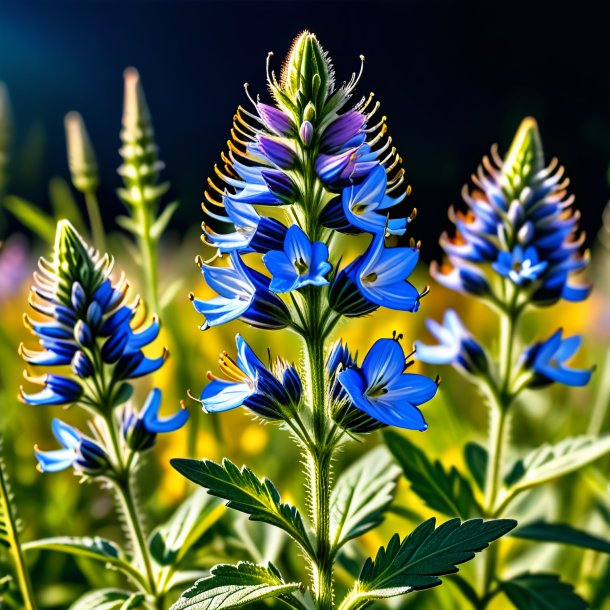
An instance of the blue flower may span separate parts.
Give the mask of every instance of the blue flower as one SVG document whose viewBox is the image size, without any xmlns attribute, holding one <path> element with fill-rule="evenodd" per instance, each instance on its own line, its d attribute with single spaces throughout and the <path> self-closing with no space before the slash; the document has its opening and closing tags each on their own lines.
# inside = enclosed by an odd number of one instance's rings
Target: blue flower
<svg viewBox="0 0 610 610">
<path fill-rule="evenodd" d="M 589 369 L 577 369 L 569 368 L 565 363 L 577 353 L 583 339 L 577 335 L 562 339 L 562 329 L 558 329 L 549 339 L 534 344 L 526 350 L 523 357 L 525 368 L 533 371 L 535 375 L 530 385 L 535 388 L 555 382 L 572 386 L 583 386 L 587 384 L 591 377 L 593 370 Z"/>
<path fill-rule="evenodd" d="M 129 447 L 134 451 L 143 451 L 150 448 L 154 445 L 157 434 L 173 432 L 183 427 L 189 418 L 189 412 L 184 406 L 172 416 L 165 418 L 160 418 L 159 413 L 162 397 L 161 391 L 154 387 L 149 393 L 143 406 L 139 413 L 130 406 L 126 406 L 122 414 L 121 428 L 125 439 Z"/>
<path fill-rule="evenodd" d="M 430 332 L 440 343 L 439 345 L 425 345 L 419 341 L 415 342 L 416 355 L 419 360 L 430 364 L 452 364 L 470 373 L 487 371 L 489 366 L 487 357 L 483 349 L 476 341 L 466 328 L 454 310 L 449 309 L 445 311 L 442 325 L 431 319 L 426 319 L 426 326 Z"/>
<path fill-rule="evenodd" d="M 301 288 L 307 285 L 321 286 L 327 285 L 328 281 L 325 277 L 331 269 L 328 259 L 328 246 L 321 242 L 311 242 L 301 228 L 297 225 L 292 225 L 288 230 L 285 238 L 283 251 L 270 251 L 263 256 L 263 262 L 272 275 L 270 290 L 277 293 L 287 292 Z"/>
<path fill-rule="evenodd" d="M 52 430 L 55 437 L 64 448 L 50 451 L 42 451 L 35 447 L 35 454 L 38 461 L 37 469 L 41 472 L 56 472 L 73 467 L 76 473 L 91 476 L 107 474 L 111 467 L 109 459 L 100 445 L 92 439 L 84 435 L 80 431 L 57 419 L 52 420 Z"/>
<path fill-rule="evenodd" d="M 404 373 L 406 367 L 404 351 L 396 339 L 378 339 L 371 348 L 365 358 L 361 367 L 354 365 L 338 374 L 338 378 L 354 406 L 385 425 L 423 431 L 427 429 L 427 425 L 418 406 L 428 401 L 436 394 L 437 384 L 434 380 L 421 375 Z"/>
<path fill-rule="evenodd" d="M 260 328 L 275 329 L 284 328 L 290 319 L 290 314 L 284 303 L 275 295 L 269 291 L 270 279 L 247 266 L 236 252 L 230 252 L 232 267 L 218 267 L 206 265 L 198 257 L 198 262 L 205 281 L 219 296 L 203 301 L 190 296 L 196 311 L 204 315 L 206 322 L 200 327 L 203 331 L 210 327 L 223 324 L 239 318 L 251 325 Z"/>
<path fill-rule="evenodd" d="M 530 246 L 524 250 L 521 246 L 517 245 L 512 252 L 500 251 L 496 262 L 492 263 L 492 268 L 500 275 L 508 278 L 515 284 L 520 286 L 525 282 L 537 280 L 548 266 L 547 261 L 539 261 L 538 255 L 535 248 Z"/>
<path fill-rule="evenodd" d="M 68 404 L 79 401 L 92 406 L 110 405 L 121 388 L 123 381 L 149 374 L 160 368 L 167 357 L 166 351 L 158 358 L 146 358 L 141 350 L 155 340 L 159 333 L 159 322 L 155 316 L 148 326 L 135 327 L 132 322 L 139 308 L 139 298 L 130 303 L 126 302 L 128 285 L 124 277 L 114 284 L 110 277 L 112 265 L 108 256 L 101 257 L 86 244 L 68 221 L 60 221 L 58 225 L 52 263 L 41 258 L 28 303 L 44 319 L 35 320 L 25 315 L 25 324 L 39 339 L 41 350 L 32 350 L 20 345 L 20 354 L 27 363 L 35 367 L 70 366 L 73 376 L 49 374 L 33 377 L 26 373 L 26 379 L 44 386 L 38 393 L 26 393 L 21 387 L 20 398 L 26 403 L 36 405 L 53 405 Z M 92 378 L 104 378 L 104 384 L 95 383 Z"/>
<path fill-rule="evenodd" d="M 261 416 L 270 419 L 281 419 L 283 410 L 287 408 L 296 408 L 300 402 L 302 391 L 302 384 L 295 368 L 281 361 L 277 363 L 275 375 L 263 364 L 243 338 L 238 334 L 236 338 L 237 354 L 237 361 L 232 360 L 224 351 L 220 356 L 220 369 L 227 379 L 219 379 L 208 371 L 208 377 L 210 381 L 204 389 L 199 399 L 205 412 L 221 412 L 244 406 Z"/>
</svg>

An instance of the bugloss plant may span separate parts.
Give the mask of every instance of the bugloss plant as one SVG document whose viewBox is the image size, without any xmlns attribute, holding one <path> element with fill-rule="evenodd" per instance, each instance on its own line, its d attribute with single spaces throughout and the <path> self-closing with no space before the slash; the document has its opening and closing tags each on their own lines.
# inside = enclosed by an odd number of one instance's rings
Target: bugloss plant
<svg viewBox="0 0 610 610">
<path fill-rule="evenodd" d="M 223 264 L 197 258 L 205 283 L 219 295 L 206 301 L 190 295 L 196 310 L 203 315 L 203 331 L 239 318 L 255 328 L 270 330 L 289 329 L 301 339 L 305 356 L 296 366 L 280 357 L 266 365 L 239 334 L 236 340 L 236 358 L 223 351 L 220 357 L 221 377 L 211 372 L 199 399 L 205 412 L 215 413 L 243 406 L 263 421 L 275 421 L 292 435 L 303 458 L 310 524 L 298 508 L 283 501 L 272 482 L 226 460 L 219 464 L 209 460 L 173 459 L 174 468 L 237 510 L 284 530 L 294 540 L 311 571 L 311 586 L 281 575 L 276 566 L 243 562 L 218 566 L 183 594 L 173 608 L 231 608 L 272 597 L 301 610 L 311 605 L 324 610 L 335 607 L 334 565 L 345 544 L 379 524 L 391 500 L 397 471 L 378 449 L 342 473 L 334 473 L 334 459 L 340 447 L 354 437 L 389 425 L 422 432 L 427 426 L 419 407 L 436 395 L 437 380 L 405 371 L 412 362 L 400 343 L 402 334 L 377 339 L 361 361 L 341 339 L 333 342 L 330 336 L 341 320 L 363 316 L 381 307 L 415 313 L 426 290 L 420 292 L 407 281 L 417 262 L 420 248 L 413 240 L 390 247 L 387 237 L 403 238 L 414 215 L 405 214 L 404 170 L 387 134 L 386 118 L 375 119 L 378 108 L 371 96 L 349 105 L 360 75 L 337 87 L 331 62 L 314 35 L 306 31 L 295 40 L 278 80 L 268 64 L 267 79 L 273 101 L 272 105 L 250 97 L 251 109 L 238 108 L 228 148 L 206 194 L 203 241 L 216 249 Z M 515 526 L 514 520 L 451 520 L 437 527 L 431 518 L 402 539 L 398 534 L 363 564 L 360 574 L 338 608 L 349 610 L 363 607 L 373 601 L 439 585 L 441 575 L 449 573 Z M 370 245 L 351 262 L 343 261 L 334 240 L 338 233 L 370 235 Z M 277 213 L 265 215 L 270 205 Z"/>
<path fill-rule="evenodd" d="M 451 209 L 449 215 L 456 228 L 453 235 L 443 234 L 440 243 L 448 257 L 442 265 L 432 264 L 431 274 L 440 284 L 491 306 L 501 321 L 496 353 L 482 345 L 451 308 L 445 312 L 442 324 L 428 319 L 428 330 L 439 341 L 435 346 L 416 342 L 417 358 L 433 365 L 449 364 L 482 391 L 489 409 L 489 435 L 487 449 L 473 442 L 466 445 L 463 453 L 474 484 L 454 468 L 447 472 L 439 462 L 434 464 L 409 440 L 388 432 L 386 440 L 410 480 L 413 489 L 430 507 L 449 516 L 495 518 L 507 515 L 522 518 L 516 499 L 528 490 L 572 472 L 610 452 L 610 436 L 567 438 L 555 445 L 542 445 L 510 464 L 509 459 L 514 453 L 509 444 L 510 419 L 525 390 L 541 390 L 557 382 L 569 386 L 585 386 L 593 371 L 571 367 L 568 363 L 582 343 L 579 336 L 565 337 L 561 328 L 522 347 L 519 329 L 523 315 L 530 307 L 549 308 L 560 300 L 581 301 L 589 295 L 590 286 L 574 282 L 573 275 L 587 265 L 588 256 L 580 254 L 583 238 L 578 229 L 579 214 L 572 209 L 573 198 L 567 191 L 568 181 L 556 159 L 546 166 L 536 121 L 524 119 L 504 160 L 494 147 L 473 178 L 474 190 L 463 189 L 466 212 Z M 494 548 L 486 557 L 485 569 L 478 588 L 462 581 L 462 590 L 473 606 L 484 609 L 499 592 L 504 592 L 517 608 L 539 608 L 543 602 L 552 608 L 584 608 L 587 604 L 554 574 L 540 573 L 507 574 Z M 567 542 L 588 548 L 602 548 L 591 536 L 567 525 L 543 521 L 523 525 L 513 533 L 518 537 L 554 542 Z"/>
</svg>

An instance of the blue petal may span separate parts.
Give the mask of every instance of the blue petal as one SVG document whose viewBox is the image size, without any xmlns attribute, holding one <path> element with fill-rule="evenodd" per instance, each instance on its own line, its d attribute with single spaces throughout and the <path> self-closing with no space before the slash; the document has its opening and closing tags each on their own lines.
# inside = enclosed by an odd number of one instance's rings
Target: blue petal
<svg viewBox="0 0 610 610">
<path fill-rule="evenodd" d="M 397 376 L 400 376 L 405 366 L 405 356 L 402 348 L 396 340 L 383 338 L 376 341 L 367 354 L 362 365 L 362 370 L 367 383 L 368 388 L 379 385 L 385 385 Z"/>
<path fill-rule="evenodd" d="M 71 467 L 76 457 L 75 451 L 68 449 L 64 449 L 49 451 L 41 451 L 35 448 L 35 453 L 38 463 L 38 469 L 42 472 L 58 472 Z"/>
<path fill-rule="evenodd" d="M 190 413 L 185 408 L 181 409 L 175 414 L 167 418 L 159 419 L 158 414 L 161 403 L 161 391 L 155 387 L 149 394 L 143 407 L 141 415 L 144 425 L 148 432 L 153 433 L 163 433 L 172 432 L 182 427 L 188 419 Z"/>
<path fill-rule="evenodd" d="M 238 383 L 213 378 L 204 389 L 200 397 L 203 407 L 206 412 L 220 412 L 230 410 L 241 406 L 247 398 L 253 394 L 253 388 L 247 383 Z"/>
<path fill-rule="evenodd" d="M 270 251 L 263 256 L 263 262 L 272 276 L 271 282 L 269 287 L 273 292 L 280 293 L 290 291 L 294 289 L 299 279 L 299 276 L 293 264 L 285 252 L 279 251 Z"/>
</svg>

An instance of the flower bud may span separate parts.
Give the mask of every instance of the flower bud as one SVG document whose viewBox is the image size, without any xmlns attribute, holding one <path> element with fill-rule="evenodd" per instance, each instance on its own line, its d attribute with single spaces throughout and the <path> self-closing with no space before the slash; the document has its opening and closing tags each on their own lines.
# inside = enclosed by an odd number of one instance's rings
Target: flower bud
<svg viewBox="0 0 610 610">
<path fill-rule="evenodd" d="M 299 131 L 300 135 L 302 141 L 306 146 L 310 144 L 313 138 L 313 125 L 308 121 L 304 121 L 301 126 Z"/>
<path fill-rule="evenodd" d="M 88 134 L 81 115 L 76 112 L 69 112 L 64 119 L 68 157 L 68 161 L 72 182 L 75 188 L 84 194 L 96 192 L 99 182 L 97 160 Z"/>
</svg>

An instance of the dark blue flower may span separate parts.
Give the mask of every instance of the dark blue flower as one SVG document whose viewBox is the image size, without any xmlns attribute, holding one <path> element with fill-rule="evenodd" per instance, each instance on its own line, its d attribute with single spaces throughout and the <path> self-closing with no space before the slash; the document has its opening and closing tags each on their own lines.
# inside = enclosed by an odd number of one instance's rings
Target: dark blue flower
<svg viewBox="0 0 610 610">
<path fill-rule="evenodd" d="M 321 242 L 311 242 L 301 228 L 297 225 L 292 225 L 287 231 L 282 251 L 270 251 L 263 256 L 263 261 L 272 276 L 270 290 L 277 293 L 287 292 L 298 289 L 307 285 L 321 286 L 329 284 L 326 276 L 331 269 L 331 265 L 328 261 L 328 246 Z"/>
<path fill-rule="evenodd" d="M 535 248 L 530 246 L 524 250 L 521 246 L 517 245 L 513 249 L 512 253 L 503 251 L 499 252 L 497 261 L 492 264 L 492 268 L 500 275 L 504 277 L 508 277 L 514 284 L 518 285 L 538 279 L 544 271 L 548 265 L 547 261 L 540 261 Z"/>
<path fill-rule="evenodd" d="M 220 295 L 209 300 L 200 300 L 190 296 L 196 311 L 204 315 L 206 321 L 200 328 L 204 330 L 210 327 L 220 325 L 239 318 L 253 326 L 261 328 L 274 329 L 284 328 L 290 319 L 290 315 L 284 303 L 275 295 L 269 291 L 270 279 L 247 266 L 236 252 L 231 252 L 230 256 L 232 267 L 217 267 L 204 264 L 198 260 L 205 282 Z"/>
<path fill-rule="evenodd" d="M 154 445 L 157 434 L 173 432 L 184 426 L 189 417 L 189 413 L 182 403 L 182 408 L 173 415 L 166 418 L 159 418 L 159 411 L 161 406 L 162 392 L 155 387 L 148 395 L 142 409 L 138 412 L 130 405 L 126 406 L 122 414 L 121 429 L 128 446 L 134 451 L 145 451 Z"/>
<path fill-rule="evenodd" d="M 78 401 L 99 407 L 111 405 L 115 394 L 120 390 L 122 381 L 148 374 L 160 368 L 166 358 L 166 351 L 158 358 L 146 358 L 141 350 L 155 340 L 159 333 L 159 322 L 155 316 L 147 326 L 134 327 L 133 320 L 139 308 L 139 298 L 130 303 L 126 301 L 128 286 L 124 277 L 114 283 L 110 277 L 112 265 L 107 254 L 102 258 L 86 244 L 68 221 L 59 221 L 52 263 L 41 258 L 29 299 L 30 307 L 44 319 L 38 320 L 25 316 L 25 324 L 38 338 L 42 350 L 31 350 L 21 345 L 20 354 L 28 364 L 37 367 L 71 366 L 73 376 L 49 374 L 37 377 L 26 375 L 26 379 L 45 386 L 39 393 L 28 393 L 21 389 L 20 398 L 29 404 L 50 405 L 68 404 Z"/>
<path fill-rule="evenodd" d="M 431 319 L 426 319 L 426 326 L 432 335 L 439 341 L 439 345 L 426 345 L 419 341 L 414 342 L 418 360 L 431 364 L 452 364 L 463 369 L 468 373 L 483 372 L 487 371 L 489 367 L 487 357 L 484 351 L 464 325 L 454 310 L 450 309 L 445 311 L 442 325 Z"/>
<path fill-rule="evenodd" d="M 534 344 L 525 351 L 523 358 L 525 368 L 531 370 L 535 374 L 530 385 L 535 388 L 555 382 L 572 386 L 585 386 L 589 381 L 593 371 L 589 369 L 577 369 L 569 368 L 565 363 L 575 355 L 581 344 L 582 338 L 577 335 L 562 339 L 562 329 L 558 329 L 549 339 Z"/>
<path fill-rule="evenodd" d="M 276 376 L 263 364 L 243 338 L 238 334 L 236 338 L 237 354 L 237 361 L 232 360 L 224 351 L 220 356 L 220 369 L 227 379 L 219 379 L 209 371 L 208 376 L 209 381 L 199 398 L 205 412 L 218 412 L 230 410 L 244 405 L 257 414 L 269 419 L 281 419 L 283 409 L 298 407 L 302 392 L 301 381 L 293 365 L 290 366 L 283 362 L 278 362 Z"/>
<path fill-rule="evenodd" d="M 52 430 L 55 437 L 63 447 L 62 449 L 47 451 L 42 451 L 35 447 L 35 454 L 38 461 L 37 469 L 41 472 L 56 472 L 73 467 L 76 473 L 91 476 L 107 474 L 111 468 L 110 461 L 99 443 L 84 435 L 80 431 L 57 419 L 52 420 Z"/>
<path fill-rule="evenodd" d="M 355 407 L 366 413 L 383 424 L 422 431 L 427 429 L 427 425 L 418 406 L 428 401 L 436 394 L 437 384 L 434 380 L 421 375 L 404 373 L 406 366 L 405 355 L 399 343 L 394 339 L 378 339 L 371 348 L 365 358 L 361 367 L 354 365 L 338 374 L 338 379 Z"/>
</svg>

